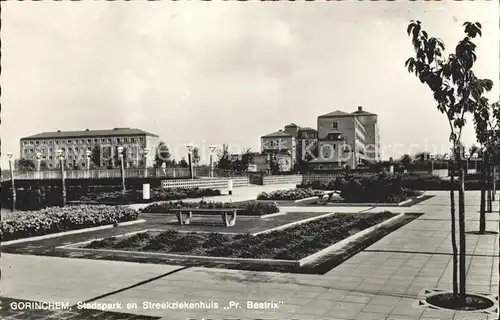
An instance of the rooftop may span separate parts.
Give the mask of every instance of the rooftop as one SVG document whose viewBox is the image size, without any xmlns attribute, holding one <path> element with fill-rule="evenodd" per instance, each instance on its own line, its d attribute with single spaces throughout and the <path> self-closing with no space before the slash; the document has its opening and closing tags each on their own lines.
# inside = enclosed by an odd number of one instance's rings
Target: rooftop
<svg viewBox="0 0 500 320">
<path fill-rule="evenodd" d="M 322 118 L 339 117 L 351 117 L 354 115 L 341 111 L 342 110 L 338 110 L 325 114 L 321 115 L 317 118 Z"/>
<path fill-rule="evenodd" d="M 281 130 L 265 135 L 261 137 L 263 138 L 267 138 L 284 137 L 291 137 L 293 136 Z"/>
<path fill-rule="evenodd" d="M 39 139 L 62 138 L 69 138 L 92 137 L 122 136 L 141 135 L 145 135 L 149 136 L 158 137 L 158 135 L 144 131 L 139 129 L 131 128 L 113 128 L 115 129 L 93 130 L 89 130 L 89 129 L 77 131 L 63 131 L 59 130 L 54 132 L 42 132 L 34 135 L 28 136 L 21 138 L 21 140 L 26 139 Z"/>
</svg>

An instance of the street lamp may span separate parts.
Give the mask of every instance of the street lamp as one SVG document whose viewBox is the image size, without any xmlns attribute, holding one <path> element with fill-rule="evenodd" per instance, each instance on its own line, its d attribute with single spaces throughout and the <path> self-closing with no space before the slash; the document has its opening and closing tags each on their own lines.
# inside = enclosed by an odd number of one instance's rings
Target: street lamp
<svg viewBox="0 0 500 320">
<path fill-rule="evenodd" d="M 15 211 L 16 199 L 16 192 L 14 174 L 12 162 L 13 153 L 11 152 L 7 153 L 7 154 L 9 161 L 9 167 L 11 178 L 12 196 L 12 211 Z"/>
<path fill-rule="evenodd" d="M 89 150 L 87 150 L 86 153 L 86 167 L 89 172 L 90 169 L 90 164 L 92 152 Z"/>
<path fill-rule="evenodd" d="M 117 148 L 118 154 L 118 156 L 120 160 L 120 169 L 122 184 L 122 191 L 125 195 L 126 192 L 125 179 L 124 162 L 123 149 L 122 145 Z"/>
<path fill-rule="evenodd" d="M 36 171 L 40 171 L 41 165 L 41 160 L 42 154 L 39 152 L 37 152 L 36 155 Z"/>
<path fill-rule="evenodd" d="M 144 151 L 143 157 L 144 157 L 143 161 L 144 165 L 144 176 L 146 179 L 147 175 L 147 156 L 150 150 L 147 148 L 145 148 Z"/>
<path fill-rule="evenodd" d="M 188 160 L 189 170 L 190 178 L 193 179 L 194 179 L 193 173 L 192 160 L 192 152 L 194 148 L 193 144 L 190 143 L 186 145 L 186 147 L 188 150 Z"/>
<path fill-rule="evenodd" d="M 214 146 L 216 145 L 209 145 L 210 153 L 210 177 L 212 177 L 214 176 L 213 159 L 213 152 L 214 152 L 216 147 Z"/>
<path fill-rule="evenodd" d="M 434 171 L 434 161 L 436 157 L 436 155 L 434 154 L 430 154 L 429 156 L 431 160 L 431 175 L 433 175 Z"/>
<path fill-rule="evenodd" d="M 479 156 L 477 152 L 476 152 L 472 154 L 472 159 L 474 160 L 475 164 L 475 169 L 477 175 L 477 161 Z"/>
<path fill-rule="evenodd" d="M 65 206 L 66 204 L 66 191 L 65 178 L 64 159 L 64 153 L 62 149 L 58 149 L 56 152 L 56 157 L 58 157 L 60 161 L 61 175 L 61 179 L 62 185 L 61 183 L 62 199 L 62 206 Z"/>
<path fill-rule="evenodd" d="M 470 152 L 466 152 L 465 151 L 464 156 L 466 160 L 466 169 L 465 173 L 467 176 L 468 172 L 468 163 L 471 156 Z"/>
</svg>

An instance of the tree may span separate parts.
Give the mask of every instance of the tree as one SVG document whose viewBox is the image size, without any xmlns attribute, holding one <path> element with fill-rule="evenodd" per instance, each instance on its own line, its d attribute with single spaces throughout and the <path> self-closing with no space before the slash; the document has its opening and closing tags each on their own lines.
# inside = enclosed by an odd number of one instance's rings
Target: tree
<svg viewBox="0 0 500 320">
<path fill-rule="evenodd" d="M 481 144 L 481 148 L 477 148 L 483 159 L 483 163 L 481 170 L 483 182 L 481 188 L 479 234 L 486 234 L 486 187 L 488 185 L 488 175 L 494 172 L 490 168 L 498 163 L 499 163 L 500 153 L 499 140 L 498 138 L 500 130 L 500 102 L 497 102 L 490 105 L 488 101 L 485 97 L 482 97 L 474 114 L 474 120 L 476 137 L 477 141 Z M 488 208 L 492 207 L 492 200 L 491 187 L 488 187 Z M 495 178 L 493 174 L 492 183 Z"/>
<path fill-rule="evenodd" d="M 406 154 L 401 157 L 400 162 L 404 167 L 404 168 L 408 169 L 408 167 L 412 162 L 413 160 L 410 155 Z"/>
<path fill-rule="evenodd" d="M 154 163 L 154 167 L 156 168 L 160 168 L 161 167 L 163 163 L 168 163 L 170 159 L 171 155 L 171 153 L 169 147 L 165 144 L 166 143 L 162 141 L 158 144 L 157 149 L 155 155 Z"/>
<path fill-rule="evenodd" d="M 102 164 L 101 163 L 102 159 L 101 154 L 101 147 L 100 145 L 96 145 L 92 148 L 91 153 L 90 165 L 98 168 L 101 167 Z"/>
<path fill-rule="evenodd" d="M 450 190 L 453 257 L 453 293 L 454 297 L 460 305 L 464 305 L 466 300 L 466 263 L 465 259 L 466 253 L 465 224 L 464 183 L 464 177 L 463 158 L 457 147 L 461 142 L 461 135 L 466 122 L 465 117 L 467 113 L 474 113 L 480 103 L 482 94 L 492 88 L 493 84 L 491 80 L 477 78 L 472 69 L 477 57 L 475 51 L 476 46 L 472 41 L 477 35 L 481 36 L 481 23 L 464 22 L 465 36 L 457 45 L 454 52 L 447 57 L 443 55 L 445 48 L 444 42 L 437 38 L 428 36 L 427 32 L 422 29 L 421 22 L 412 20 L 408 26 L 407 33 L 411 37 L 415 55 L 406 60 L 405 65 L 410 73 L 414 73 L 422 83 L 429 87 L 437 104 L 437 110 L 446 116 L 450 130 L 449 138 L 453 145 L 453 155 L 454 163 L 459 170 L 459 240 L 460 248 L 459 259 L 460 289 L 458 293 L 456 274 L 457 264 L 457 251 L 455 235 L 454 189 Z"/>
<path fill-rule="evenodd" d="M 228 170 L 231 166 L 231 162 L 229 158 L 228 146 L 224 144 L 222 148 L 223 149 L 218 149 L 217 154 L 218 152 L 218 157 L 217 168 L 222 169 Z"/>
<path fill-rule="evenodd" d="M 192 161 L 193 165 L 198 165 L 200 161 L 200 152 L 198 147 L 194 147 L 192 151 Z"/>
<path fill-rule="evenodd" d="M 178 162 L 180 163 L 178 163 L 180 167 L 188 167 L 189 165 L 184 157 Z"/>
<path fill-rule="evenodd" d="M 34 161 L 29 159 L 21 158 L 17 160 L 16 160 L 14 164 L 16 171 L 22 172 L 35 171 L 36 169 L 36 165 Z"/>
<path fill-rule="evenodd" d="M 416 154 L 415 153 L 414 160 L 418 162 L 425 162 L 429 161 L 430 157 L 431 154 L 428 152 L 420 152 Z"/>
</svg>

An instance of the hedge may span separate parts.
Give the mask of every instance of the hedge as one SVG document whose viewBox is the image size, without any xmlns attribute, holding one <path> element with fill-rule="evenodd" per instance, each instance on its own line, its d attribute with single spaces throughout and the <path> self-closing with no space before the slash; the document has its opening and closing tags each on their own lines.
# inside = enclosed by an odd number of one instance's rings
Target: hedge
<svg viewBox="0 0 500 320">
<path fill-rule="evenodd" d="M 90 205 L 80 205 L 76 206 L 54 207 L 36 211 L 17 211 L 10 213 L 2 214 L 0 234 L 2 241 L 6 241 L 54 233 L 93 227 L 121 222 L 136 220 L 138 217 L 138 212 L 131 208 L 120 206 Z"/>
<path fill-rule="evenodd" d="M 168 213 L 171 209 L 178 208 L 199 208 L 203 209 L 218 208 L 236 208 L 240 209 L 237 213 L 244 215 L 260 216 L 262 215 L 275 213 L 279 212 L 279 209 L 275 203 L 260 203 L 255 201 L 251 201 L 236 203 L 210 202 L 205 201 L 191 202 L 175 201 L 177 202 L 172 202 L 154 203 L 140 210 L 141 212 L 150 213 Z"/>
<path fill-rule="evenodd" d="M 298 189 L 280 190 L 274 191 L 269 193 L 263 192 L 257 196 L 257 200 L 298 200 L 318 196 L 324 195 L 324 192 L 316 190 L 309 188 L 296 188 Z"/>
</svg>

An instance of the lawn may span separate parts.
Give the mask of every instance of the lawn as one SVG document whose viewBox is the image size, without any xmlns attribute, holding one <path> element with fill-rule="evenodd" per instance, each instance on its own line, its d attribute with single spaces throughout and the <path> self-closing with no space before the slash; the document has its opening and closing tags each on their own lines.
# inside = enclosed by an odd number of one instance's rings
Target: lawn
<svg viewBox="0 0 500 320">
<path fill-rule="evenodd" d="M 83 247 L 90 249 L 109 249 L 130 251 L 153 252 L 205 256 L 243 258 L 261 258 L 291 260 L 299 260 L 334 244 L 350 236 L 395 216 L 397 214 L 385 211 L 378 213 L 340 213 L 289 228 L 284 230 L 253 236 L 247 234 L 233 235 L 214 233 L 182 233 L 174 230 L 164 231 L 151 231 L 118 238 L 114 237 L 93 241 Z"/>
</svg>

